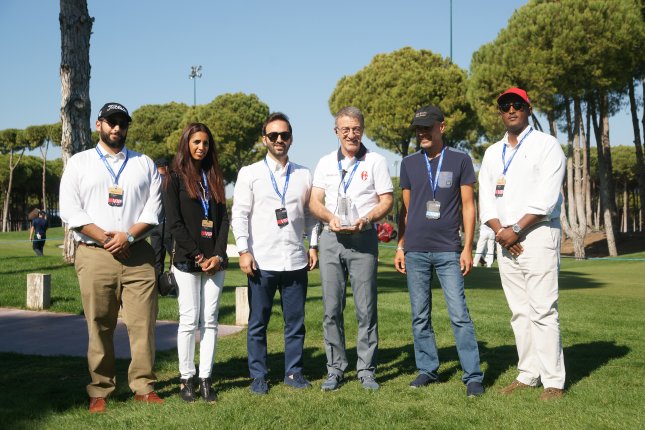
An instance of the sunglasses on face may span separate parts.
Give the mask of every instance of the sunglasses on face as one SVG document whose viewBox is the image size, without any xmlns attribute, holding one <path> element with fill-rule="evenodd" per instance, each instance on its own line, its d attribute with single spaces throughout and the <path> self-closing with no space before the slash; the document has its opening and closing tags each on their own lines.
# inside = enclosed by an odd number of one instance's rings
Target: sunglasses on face
<svg viewBox="0 0 645 430">
<path fill-rule="evenodd" d="M 275 132 L 267 133 L 266 136 L 271 142 L 276 142 L 279 135 L 283 142 L 284 141 L 288 141 L 291 137 L 291 132 L 287 131 L 283 132 Z"/>
<path fill-rule="evenodd" d="M 518 101 L 514 101 L 516 102 L 510 102 L 502 103 L 498 105 L 499 109 L 503 112 L 509 112 L 511 105 L 515 111 L 522 111 L 526 103 Z"/>
<path fill-rule="evenodd" d="M 110 128 L 114 128 L 118 125 L 121 129 L 127 129 L 129 126 L 129 121 L 124 119 L 119 121 L 108 119 L 103 119 L 102 121 L 110 126 Z"/>
</svg>

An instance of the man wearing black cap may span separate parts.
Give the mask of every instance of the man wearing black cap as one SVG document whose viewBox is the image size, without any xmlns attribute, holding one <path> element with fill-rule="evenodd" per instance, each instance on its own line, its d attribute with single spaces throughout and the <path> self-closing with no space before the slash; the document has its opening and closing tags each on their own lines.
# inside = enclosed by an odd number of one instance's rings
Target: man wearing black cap
<svg viewBox="0 0 645 430">
<path fill-rule="evenodd" d="M 531 105 L 526 91 L 513 87 L 501 94 L 497 101 L 500 116 L 507 131 L 503 139 L 489 147 L 485 152 L 479 175 L 480 218 L 494 231 L 502 250 L 498 254 L 499 270 L 503 289 L 512 313 L 511 323 L 514 333 L 519 357 L 517 378 L 501 392 L 509 395 L 516 390 L 543 385 L 544 391 L 539 399 L 548 400 L 561 398 L 564 392 L 565 370 L 558 318 L 558 281 L 561 229 L 559 220 L 562 197 L 560 191 L 566 169 L 566 159 L 559 143 L 554 137 L 533 129 L 529 124 Z"/>
<path fill-rule="evenodd" d="M 89 412 L 94 413 L 105 412 L 106 399 L 115 389 L 115 358 L 113 337 L 120 307 L 130 338 L 131 362 L 128 373 L 128 381 L 137 401 L 148 403 L 164 403 L 152 389 L 156 378 L 153 369 L 155 350 L 155 328 L 157 309 L 157 295 L 155 286 L 154 255 L 152 248 L 143 238 L 157 224 L 161 210 L 160 177 L 151 159 L 144 155 L 129 150 L 124 146 L 131 118 L 126 108 L 118 103 L 106 103 L 99 112 L 96 128 L 101 138 L 97 146 L 70 157 L 61 179 L 60 190 L 60 205 L 61 217 L 74 232 L 74 238 L 78 245 L 75 256 L 75 266 L 78 276 L 84 312 L 88 326 L 88 365 L 92 381 L 86 388 L 90 397 Z"/>
<path fill-rule="evenodd" d="M 416 363 L 419 373 L 409 386 L 418 388 L 437 382 L 439 365 L 438 352 L 431 320 L 432 298 L 431 290 L 432 270 L 436 271 L 444 294 L 461 365 L 464 372 L 462 379 L 467 388 L 467 396 L 472 397 L 484 394 L 483 379 L 474 327 L 466 303 L 464 288 L 464 276 L 468 274 L 473 266 L 472 249 L 475 220 L 474 189 L 475 175 L 471 159 L 466 154 L 445 146 L 442 137 L 445 127 L 444 116 L 436 106 L 425 106 L 417 111 L 412 121 L 421 150 L 403 159 L 401 164 L 400 177 L 403 205 L 399 220 L 399 240 L 394 261 L 396 270 L 406 275 L 412 311 L 412 326 Z M 463 250 L 459 233 L 460 222 L 463 217 L 464 239 Z"/>
<path fill-rule="evenodd" d="M 43 251 L 46 239 L 46 231 L 48 227 L 48 223 L 45 212 L 39 209 L 37 217 L 33 219 L 29 234 L 30 236 L 30 241 L 32 241 L 32 247 L 37 256 L 43 256 Z"/>
</svg>

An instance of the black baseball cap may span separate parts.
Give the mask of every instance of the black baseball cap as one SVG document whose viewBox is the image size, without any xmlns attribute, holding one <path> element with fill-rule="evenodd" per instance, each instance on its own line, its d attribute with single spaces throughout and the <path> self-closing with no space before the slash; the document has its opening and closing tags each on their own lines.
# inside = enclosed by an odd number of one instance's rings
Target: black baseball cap
<svg viewBox="0 0 645 430">
<path fill-rule="evenodd" d="M 421 108 L 417 110 L 412 121 L 411 126 L 425 126 L 429 127 L 433 126 L 437 122 L 444 122 L 444 116 L 440 109 L 435 106 L 429 105 Z"/>
<path fill-rule="evenodd" d="M 104 118 L 108 118 L 111 116 L 118 114 L 124 115 L 131 123 L 132 119 L 129 114 L 127 109 L 122 105 L 118 103 L 114 102 L 110 102 L 103 105 L 98 114 L 98 119 Z"/>
</svg>

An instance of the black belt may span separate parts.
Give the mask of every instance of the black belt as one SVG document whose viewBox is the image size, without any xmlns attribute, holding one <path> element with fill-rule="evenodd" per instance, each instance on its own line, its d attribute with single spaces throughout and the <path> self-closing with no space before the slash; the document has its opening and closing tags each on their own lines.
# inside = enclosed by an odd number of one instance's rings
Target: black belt
<svg viewBox="0 0 645 430">
<path fill-rule="evenodd" d="M 79 244 L 80 245 L 88 247 L 91 247 L 104 249 L 105 248 L 101 245 L 94 243 L 78 242 Z"/>
</svg>

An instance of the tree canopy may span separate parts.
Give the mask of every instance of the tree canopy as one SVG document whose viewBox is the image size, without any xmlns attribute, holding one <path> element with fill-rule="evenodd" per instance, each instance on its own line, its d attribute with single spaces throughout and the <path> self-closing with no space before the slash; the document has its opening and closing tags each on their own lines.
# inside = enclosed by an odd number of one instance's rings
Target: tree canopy
<svg viewBox="0 0 645 430">
<path fill-rule="evenodd" d="M 420 107 L 430 104 L 437 106 L 442 110 L 446 120 L 446 131 L 444 138 L 449 145 L 476 140 L 476 127 L 475 116 L 466 97 L 466 72 L 450 61 L 428 50 L 416 50 L 408 46 L 392 53 L 375 55 L 370 64 L 353 75 L 341 78 L 331 96 L 329 102 L 330 111 L 334 114 L 343 107 L 353 105 L 361 109 L 365 116 L 365 135 L 379 146 L 405 156 L 412 150 L 416 150 L 416 144 L 412 144 L 413 130 L 410 125 L 414 112 Z"/>
</svg>

